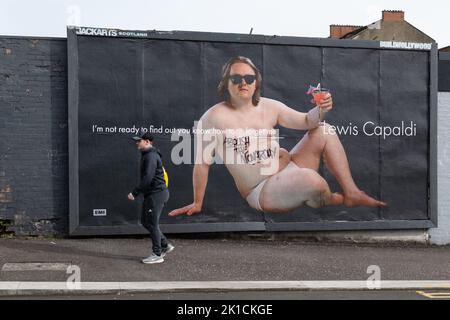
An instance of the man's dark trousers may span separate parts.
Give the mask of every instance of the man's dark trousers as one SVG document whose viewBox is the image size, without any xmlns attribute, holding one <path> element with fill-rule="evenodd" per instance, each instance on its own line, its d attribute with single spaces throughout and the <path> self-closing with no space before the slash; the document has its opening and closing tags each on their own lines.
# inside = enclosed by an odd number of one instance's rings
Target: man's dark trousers
<svg viewBox="0 0 450 320">
<path fill-rule="evenodd" d="M 162 211 L 167 202 L 169 198 L 169 189 L 165 189 L 159 192 L 150 194 L 144 197 L 143 210 L 141 220 L 142 224 L 150 233 L 152 241 L 152 250 L 154 254 L 160 256 L 163 249 L 167 248 L 168 244 L 167 239 L 161 231 L 159 226 L 159 222 Z"/>
</svg>

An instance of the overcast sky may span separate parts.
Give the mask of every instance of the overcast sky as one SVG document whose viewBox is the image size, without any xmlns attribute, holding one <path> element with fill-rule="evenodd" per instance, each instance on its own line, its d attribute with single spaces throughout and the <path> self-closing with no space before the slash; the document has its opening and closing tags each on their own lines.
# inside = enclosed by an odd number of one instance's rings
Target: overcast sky
<svg viewBox="0 0 450 320">
<path fill-rule="evenodd" d="M 407 21 L 437 41 L 440 48 L 450 45 L 450 36 L 448 18 L 450 7 L 449 1 L 437 0 L 326 0 L 317 1 L 273 0 L 225 0 L 221 1 L 207 0 L 86 0 L 0 0 L 0 35 L 52 36 L 66 37 L 66 25 L 77 25 L 139 30 L 172 30 L 247 33 L 253 28 L 253 34 L 312 37 L 329 37 L 329 24 L 367 25 L 381 19 L 381 10 L 403 10 Z"/>
</svg>

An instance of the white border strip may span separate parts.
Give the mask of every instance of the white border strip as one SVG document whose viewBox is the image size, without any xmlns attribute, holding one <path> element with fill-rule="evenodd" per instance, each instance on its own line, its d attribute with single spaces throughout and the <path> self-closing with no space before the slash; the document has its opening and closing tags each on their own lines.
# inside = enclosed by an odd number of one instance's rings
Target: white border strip
<svg viewBox="0 0 450 320">
<path fill-rule="evenodd" d="M 5 263 L 2 268 L 1 271 L 7 272 L 16 271 L 65 271 L 72 265 L 69 263 Z"/>
<path fill-rule="evenodd" d="M 111 293 L 144 292 L 187 291 L 237 291 L 250 290 L 254 291 L 269 290 L 369 290 L 368 281 L 185 281 L 163 282 L 82 282 L 78 283 L 68 282 L 7 282 L 0 282 L 0 296 L 17 295 L 36 295 L 59 294 L 104 294 Z M 446 289 L 450 290 L 450 281 L 430 281 L 419 280 L 415 281 L 380 281 L 379 286 L 375 289 L 388 290 L 417 290 Z"/>
</svg>

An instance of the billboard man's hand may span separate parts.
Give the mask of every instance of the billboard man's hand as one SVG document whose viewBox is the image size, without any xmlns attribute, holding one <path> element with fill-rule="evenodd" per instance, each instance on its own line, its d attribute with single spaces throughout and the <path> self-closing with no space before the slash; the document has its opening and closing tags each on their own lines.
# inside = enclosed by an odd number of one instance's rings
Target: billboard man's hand
<svg viewBox="0 0 450 320">
<path fill-rule="evenodd" d="M 128 199 L 131 201 L 134 201 L 135 199 L 133 195 L 131 194 L 133 193 L 129 193 L 128 195 Z"/>
<path fill-rule="evenodd" d="M 319 107 L 323 110 L 327 112 L 331 110 L 333 106 L 331 94 L 329 93 L 327 93 L 323 99 L 321 101 L 319 105 Z"/>
<path fill-rule="evenodd" d="M 332 98 L 330 93 L 327 93 L 326 95 L 321 101 L 318 105 L 321 109 L 327 112 L 331 110 L 333 106 Z M 315 104 L 316 103 L 314 99 L 310 99 L 311 103 Z"/>
<path fill-rule="evenodd" d="M 201 212 L 201 205 L 200 205 L 193 203 L 191 204 L 181 208 L 176 209 L 170 212 L 168 215 L 173 217 L 176 216 L 183 214 L 185 214 L 189 216 L 193 215 L 193 214 Z"/>
</svg>

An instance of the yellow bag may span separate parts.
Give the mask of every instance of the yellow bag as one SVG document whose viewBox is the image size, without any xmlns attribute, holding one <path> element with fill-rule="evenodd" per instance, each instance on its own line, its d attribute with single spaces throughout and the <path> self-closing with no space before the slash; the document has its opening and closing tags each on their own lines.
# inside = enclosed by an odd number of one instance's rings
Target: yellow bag
<svg viewBox="0 0 450 320">
<path fill-rule="evenodd" d="M 163 167 L 164 180 L 167 188 L 168 188 L 169 182 L 169 178 L 167 172 L 164 167 L 163 165 L 162 169 Z"/>
</svg>

